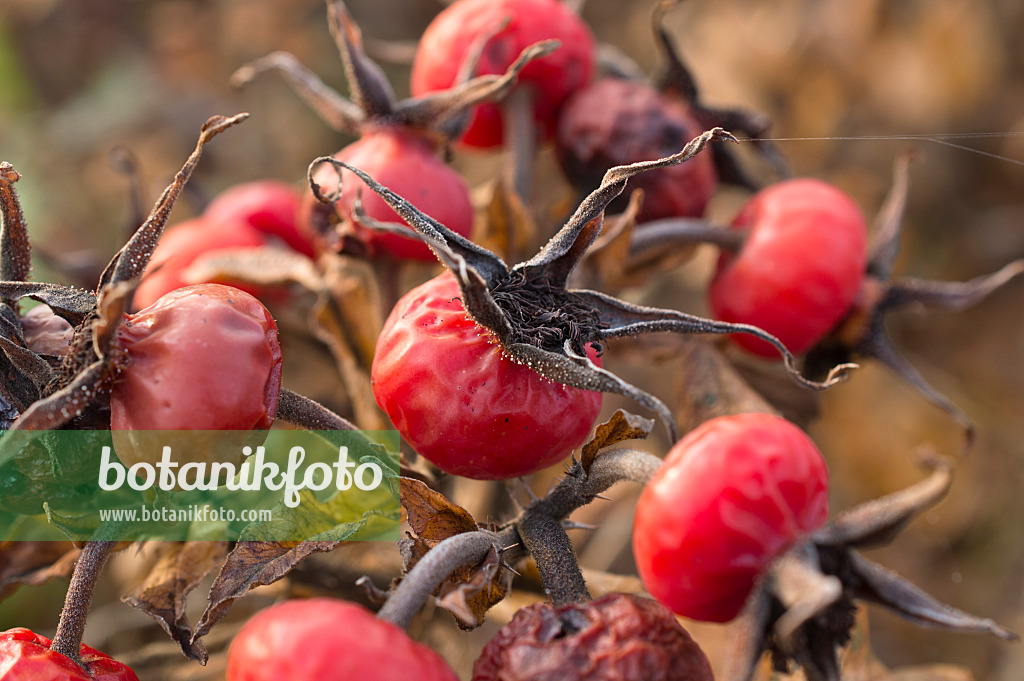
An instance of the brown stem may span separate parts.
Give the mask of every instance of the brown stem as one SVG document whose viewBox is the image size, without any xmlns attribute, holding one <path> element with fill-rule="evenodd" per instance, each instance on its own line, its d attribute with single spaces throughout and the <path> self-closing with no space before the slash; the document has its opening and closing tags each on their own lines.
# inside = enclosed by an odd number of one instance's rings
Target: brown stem
<svg viewBox="0 0 1024 681">
<path fill-rule="evenodd" d="M 528 551 L 534 556 L 545 592 L 552 604 L 557 607 L 571 603 L 589 601 L 591 596 L 581 572 L 575 550 L 560 520 L 549 515 L 541 513 L 526 513 L 516 525 L 519 535 Z"/>
<path fill-rule="evenodd" d="M 711 244 L 730 252 L 736 252 L 741 248 L 747 236 L 742 230 L 728 228 L 702 219 L 684 218 L 672 218 L 644 223 L 640 228 L 634 230 L 630 247 L 630 257 L 640 257 L 649 251 L 661 252 L 667 246 Z"/>
<path fill-rule="evenodd" d="M 537 138 L 537 131 L 533 113 L 533 105 L 534 93 L 528 85 L 519 84 L 502 103 L 505 142 L 511 156 L 510 170 L 512 175 L 512 186 L 524 205 L 529 205 L 532 194 L 533 163 L 536 154 Z"/>
<path fill-rule="evenodd" d="M 357 430 L 356 426 L 313 400 L 285 388 L 281 388 L 275 417 L 309 430 L 323 431 L 336 430 Z"/>
<path fill-rule="evenodd" d="M 90 541 L 84 547 L 73 572 L 67 593 L 64 606 L 61 612 L 56 632 L 52 640 L 51 650 L 61 654 L 81 665 L 80 650 L 87 616 L 98 577 L 117 542 L 113 541 Z"/>
</svg>

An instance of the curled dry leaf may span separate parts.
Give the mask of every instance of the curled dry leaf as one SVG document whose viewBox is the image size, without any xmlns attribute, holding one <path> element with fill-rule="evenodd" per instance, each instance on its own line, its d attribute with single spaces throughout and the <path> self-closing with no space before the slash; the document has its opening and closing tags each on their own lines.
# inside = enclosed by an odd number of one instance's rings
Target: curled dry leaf
<svg viewBox="0 0 1024 681">
<path fill-rule="evenodd" d="M 478 530 L 479 526 L 470 513 L 418 480 L 401 478 L 401 498 L 412 534 L 401 542 L 406 574 L 433 548 L 449 537 Z M 461 628 L 474 628 L 480 625 L 488 609 L 503 599 L 510 585 L 511 575 L 498 552 L 492 546 L 479 563 L 460 566 L 443 581 L 435 592 L 439 605 L 452 612 Z"/>
<path fill-rule="evenodd" d="M 624 411 L 620 409 L 615 412 L 609 420 L 597 426 L 593 438 L 583 445 L 580 464 L 586 474 L 590 473 L 591 467 L 600 450 L 620 442 L 633 439 L 646 439 L 653 428 L 654 422 L 650 420 Z"/>
<path fill-rule="evenodd" d="M 2 541 L 0 545 L 0 600 L 22 585 L 36 586 L 55 578 L 68 577 L 71 573 L 80 551 L 69 542 L 39 541 Z"/>
<path fill-rule="evenodd" d="M 282 578 L 302 560 L 313 554 L 333 551 L 340 542 L 336 541 L 269 542 L 257 541 L 239 541 L 229 553 L 210 591 L 209 604 L 193 632 L 190 642 L 194 644 L 211 630 L 227 613 L 234 601 L 243 596 L 254 587 L 271 584 Z"/>
<path fill-rule="evenodd" d="M 205 664 L 208 654 L 202 642 L 192 640 L 192 631 L 187 619 L 185 611 L 187 596 L 209 572 L 222 562 L 227 553 L 227 541 L 189 541 L 185 542 L 161 542 L 156 545 L 158 559 L 141 583 L 130 593 L 122 597 L 122 601 L 156 619 L 160 625 L 178 644 L 186 656 Z"/>
</svg>

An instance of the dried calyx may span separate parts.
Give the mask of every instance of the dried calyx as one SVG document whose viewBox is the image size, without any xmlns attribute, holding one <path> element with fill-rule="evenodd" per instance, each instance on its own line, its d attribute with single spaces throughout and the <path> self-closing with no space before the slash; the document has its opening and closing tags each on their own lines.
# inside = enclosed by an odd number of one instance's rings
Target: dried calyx
<svg viewBox="0 0 1024 681">
<path fill-rule="evenodd" d="M 260 74 L 271 70 L 280 72 L 298 95 L 332 128 L 343 133 L 357 136 L 374 131 L 386 130 L 420 139 L 434 151 L 447 151 L 452 142 L 461 137 L 470 121 L 473 108 L 480 103 L 500 100 L 510 92 L 523 68 L 532 61 L 549 54 L 559 47 L 558 41 L 550 40 L 535 44 L 525 49 L 503 75 L 474 76 L 480 57 L 492 35 L 483 35 L 473 48 L 453 88 L 399 101 L 379 66 L 365 54 L 360 31 L 341 0 L 328 0 L 329 26 L 343 61 L 349 86 L 350 98 L 345 97 L 323 82 L 291 53 L 276 52 L 248 64 L 237 70 L 231 80 L 237 86 L 248 84 Z M 311 227 L 321 240 L 335 250 L 360 255 L 363 248 L 351 235 L 352 230 L 337 228 L 348 216 L 338 215 L 332 202 L 325 201 L 315 206 L 310 217 Z M 361 227 L 410 236 L 405 229 L 395 230 L 393 225 L 381 224 L 365 216 L 353 216 Z"/>
<path fill-rule="evenodd" d="M 351 95 L 348 99 L 324 83 L 291 53 L 275 52 L 237 69 L 231 82 L 238 87 L 248 84 L 261 73 L 272 70 L 279 71 L 296 92 L 332 128 L 342 133 L 358 135 L 367 124 L 394 125 L 420 131 L 433 139 L 439 149 L 445 147 L 461 135 L 468 122 L 472 107 L 482 102 L 500 99 L 510 91 L 522 69 L 532 60 L 549 54 L 558 47 L 558 41 L 545 41 L 526 48 L 505 74 L 473 77 L 481 53 L 489 36 L 475 46 L 458 82 L 453 88 L 421 97 L 398 100 L 379 66 L 365 54 L 361 33 L 341 0 L 328 0 L 329 26 L 343 61 Z"/>
<path fill-rule="evenodd" d="M 792 356 L 778 340 L 757 327 L 714 321 L 676 311 L 635 305 L 595 291 L 566 288 L 568 278 L 601 231 L 605 207 L 624 190 L 627 180 L 642 171 L 683 163 L 711 142 L 735 139 L 722 129 L 711 130 L 694 139 L 678 154 L 662 159 L 609 169 L 600 187 L 586 197 L 569 221 L 533 258 L 509 268 L 497 255 L 455 233 L 423 213 L 359 169 L 330 157 L 317 158 L 310 166 L 309 177 L 315 195 L 322 196 L 322 190 L 313 178 L 314 171 L 324 162 L 354 172 L 418 233 L 421 238 L 456 278 L 468 316 L 489 330 L 511 358 L 552 380 L 578 388 L 624 395 L 659 414 L 674 442 L 678 434 L 672 414 L 662 401 L 594 364 L 581 350 L 591 344 L 601 345 L 614 338 L 657 332 L 724 334 L 747 333 L 767 341 L 779 350 L 792 377 L 802 384 L 819 390 L 840 381 L 852 365 L 835 366 L 822 383 L 807 380 L 796 370 Z M 540 312 L 522 313 L 523 308 L 548 300 Z"/>
<path fill-rule="evenodd" d="M 936 458 L 925 462 L 934 469 L 930 476 L 916 485 L 883 498 L 854 507 L 840 515 L 774 561 L 745 607 L 731 678 L 746 680 L 753 678 L 762 653 L 769 650 L 775 670 L 788 672 L 792 662 L 800 665 L 809 681 L 838 681 L 840 677 L 837 651 L 849 641 L 858 600 L 879 605 L 917 624 L 966 633 L 988 633 L 1008 641 L 1019 637 L 989 619 L 976 617 L 939 602 L 899 576 L 859 555 L 856 550 L 881 546 L 892 540 L 913 518 L 938 502 L 948 491 L 951 481 L 950 464 Z"/>
<path fill-rule="evenodd" d="M 790 176 L 789 165 L 775 145 L 765 139 L 771 125 L 769 117 L 763 113 L 737 108 L 724 108 L 710 106 L 703 102 L 697 81 L 681 57 L 665 24 L 665 16 L 680 4 L 682 0 L 663 0 L 656 4 L 651 15 L 651 28 L 655 44 L 663 61 L 658 72 L 650 78 L 651 86 L 670 100 L 682 104 L 693 119 L 704 129 L 719 127 L 755 141 L 754 148 L 776 175 L 783 179 Z M 719 180 L 751 189 L 757 189 L 759 184 L 753 180 L 730 148 L 722 143 L 714 143 L 710 147 Z M 631 80 L 643 79 L 642 70 L 630 63 L 617 67 L 615 62 L 605 64 L 611 76 Z"/>
</svg>

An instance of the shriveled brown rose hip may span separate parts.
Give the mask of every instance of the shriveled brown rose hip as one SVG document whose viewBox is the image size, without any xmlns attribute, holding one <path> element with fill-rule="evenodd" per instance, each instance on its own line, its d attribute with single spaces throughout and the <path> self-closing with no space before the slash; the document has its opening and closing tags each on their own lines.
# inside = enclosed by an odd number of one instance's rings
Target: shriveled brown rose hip
<svg viewBox="0 0 1024 681">
<path fill-rule="evenodd" d="M 669 611 L 655 601 L 630 594 L 614 593 L 588 603 L 574 603 L 556 608 L 547 603 L 536 604 L 522 609 L 486 646 L 474 666 L 473 681 L 696 681 L 711 681 L 713 676 L 708 660 L 697 644 Z"/>
</svg>

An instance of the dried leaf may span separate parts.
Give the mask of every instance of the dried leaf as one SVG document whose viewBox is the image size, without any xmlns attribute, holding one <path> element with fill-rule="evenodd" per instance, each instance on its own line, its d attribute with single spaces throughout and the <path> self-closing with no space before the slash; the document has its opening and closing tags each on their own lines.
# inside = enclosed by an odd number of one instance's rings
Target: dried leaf
<svg viewBox="0 0 1024 681">
<path fill-rule="evenodd" d="M 182 280 L 191 283 L 214 282 L 233 282 L 248 283 L 265 286 L 281 286 L 296 283 L 312 291 L 319 291 L 322 286 L 320 276 L 313 261 L 307 257 L 289 249 L 271 247 L 221 249 L 205 253 L 196 258 L 182 274 Z"/>
<path fill-rule="evenodd" d="M 451 612 L 456 618 L 461 629 L 473 629 L 482 624 L 486 613 L 492 606 L 503 600 L 511 585 L 511 572 L 503 566 L 498 553 L 493 546 L 481 564 L 475 566 L 463 567 L 456 571 L 440 588 L 438 594 L 438 604 Z"/>
<path fill-rule="evenodd" d="M 620 409 L 615 412 L 609 420 L 597 426 L 593 438 L 582 447 L 581 463 L 584 471 L 589 474 L 591 465 L 601 449 L 626 440 L 635 439 L 646 439 L 653 428 L 654 421 L 632 414 Z"/>
<path fill-rule="evenodd" d="M 57 577 L 68 577 L 71 573 L 80 551 L 69 542 L 39 541 L 0 541 L 0 600 L 21 585 L 37 586 Z"/>
<path fill-rule="evenodd" d="M 209 603 L 190 639 L 193 644 L 210 631 L 227 613 L 234 601 L 243 596 L 254 587 L 271 584 L 282 578 L 302 560 L 313 554 L 331 551 L 341 543 L 337 541 L 306 541 L 294 543 L 247 541 L 239 541 L 229 554 L 212 587 L 209 596 Z"/>
<path fill-rule="evenodd" d="M 122 601 L 156 619 L 164 630 L 177 642 L 186 656 L 205 664 L 208 657 L 207 651 L 201 642 L 192 640 L 192 631 L 186 618 L 185 609 L 187 596 L 214 567 L 222 562 L 227 554 L 227 541 L 190 541 L 186 542 L 159 542 L 157 550 L 161 554 L 156 564 L 149 572 L 141 584 L 129 594 L 122 597 Z"/>
<path fill-rule="evenodd" d="M 494 187 L 491 200 L 487 207 L 486 217 L 478 231 L 474 233 L 474 239 L 480 244 L 501 255 L 509 262 L 514 262 L 534 244 L 537 237 L 538 227 L 530 211 L 512 188 L 510 178 L 504 173 Z"/>
<path fill-rule="evenodd" d="M 401 505 L 406 511 L 411 530 L 429 548 L 454 535 L 479 529 L 478 524 L 469 512 L 418 480 L 403 477 L 400 482 Z M 406 569 L 412 566 L 407 564 Z"/>
</svg>

